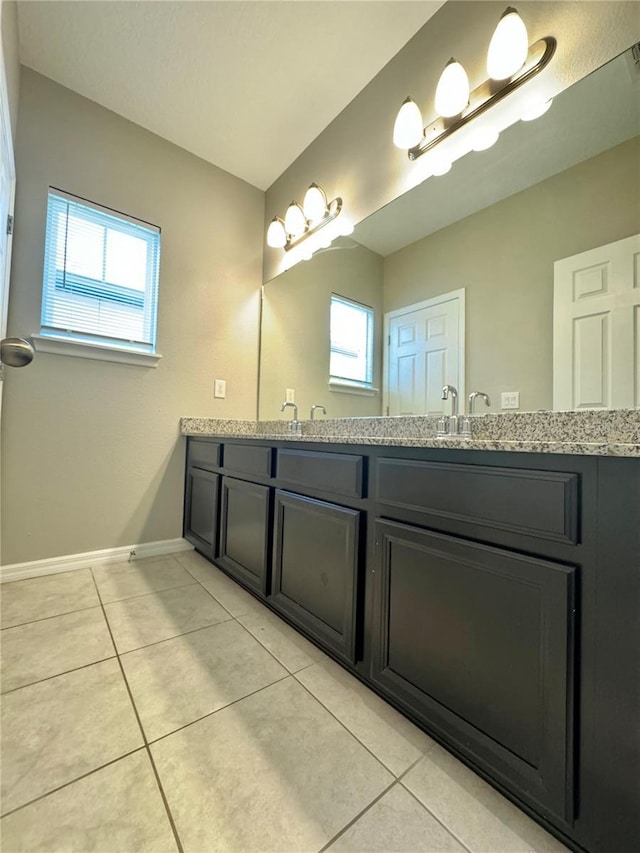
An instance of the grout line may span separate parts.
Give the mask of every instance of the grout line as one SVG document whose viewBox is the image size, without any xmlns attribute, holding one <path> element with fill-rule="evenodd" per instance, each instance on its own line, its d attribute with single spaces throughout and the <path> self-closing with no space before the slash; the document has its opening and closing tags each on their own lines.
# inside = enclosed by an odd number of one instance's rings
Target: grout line
<svg viewBox="0 0 640 853">
<path fill-rule="evenodd" d="M 229 618 L 225 618 L 219 621 L 193 629 L 187 630 L 179 634 L 177 634 L 139 646 L 121 651 L 117 651 L 117 656 L 123 656 L 157 645 L 202 631 L 219 625 L 226 624 L 231 621 L 235 621 L 233 617 L 229 616 Z"/>
<path fill-rule="evenodd" d="M 79 608 L 34 619 L 1 628 L 2 631 L 7 631 L 19 627 L 45 621 L 63 616 L 69 615 L 73 613 L 77 613 L 92 609 L 100 608 L 100 602 L 98 601 L 97 603 L 84 607 Z"/>
<path fill-rule="evenodd" d="M 123 759 L 143 750 L 145 746 L 140 746 L 113 759 L 69 781 L 38 796 L 31 800 L 16 807 L 1 815 L 2 820 L 10 815 L 46 798 L 51 795 L 72 785 L 100 771 L 105 768 L 114 764 Z"/>
<path fill-rule="evenodd" d="M 149 745 L 133 696 L 131 689 L 124 670 L 120 656 L 116 650 L 116 657 L 123 679 L 141 734 L 146 752 L 149 759 L 156 782 L 179 853 L 184 853 L 183 848 L 171 810 L 159 776 L 157 768 L 149 747 Z M 115 648 L 115 643 L 96 581 L 91 569 L 91 576 L 102 607 L 104 617 L 113 643 Z"/>
<path fill-rule="evenodd" d="M 323 853 L 330 848 L 331 845 L 349 829 L 365 814 L 385 796 L 392 788 L 398 784 L 398 780 L 394 778 L 393 782 L 390 784 L 382 791 L 363 809 L 337 833 L 320 849 L 319 853 Z"/>
<path fill-rule="evenodd" d="M 55 673 L 49 676 L 26 683 L 2 692 L 1 696 L 8 696 L 22 689 L 46 682 L 70 673 L 78 671 L 98 664 L 99 663 L 115 659 L 117 656 L 114 649 L 114 654 L 90 662 L 70 669 Z"/>
<path fill-rule="evenodd" d="M 100 603 L 104 608 L 113 604 L 117 604 L 134 599 L 145 597 L 149 595 L 154 595 L 172 591 L 176 589 L 180 589 L 194 585 L 195 581 L 154 590 L 150 590 L 146 592 L 107 601 L 103 602 L 100 598 Z"/>
<path fill-rule="evenodd" d="M 427 806 L 417 797 L 417 795 L 404 784 L 398 780 L 400 783 L 402 788 L 431 815 L 436 822 L 444 828 L 446 832 L 450 835 L 469 853 L 473 853 L 460 837 L 448 826 Z"/>
<path fill-rule="evenodd" d="M 381 766 L 386 771 L 394 777 L 394 783 L 399 777 L 385 765 L 381 758 L 374 753 L 356 734 L 348 728 L 346 724 L 335 715 L 319 698 L 315 696 L 309 688 L 296 678 L 296 674 L 292 674 L 296 681 L 326 712 L 338 722 L 340 726 L 346 730 Z"/>
<path fill-rule="evenodd" d="M 282 682 L 291 677 L 291 674 L 287 672 L 283 677 L 278 679 L 228 703 L 193 720 L 149 742 L 150 745 L 154 745 L 159 742 L 199 722 L 239 703 L 246 699 L 255 695 L 277 684 Z"/>
</svg>

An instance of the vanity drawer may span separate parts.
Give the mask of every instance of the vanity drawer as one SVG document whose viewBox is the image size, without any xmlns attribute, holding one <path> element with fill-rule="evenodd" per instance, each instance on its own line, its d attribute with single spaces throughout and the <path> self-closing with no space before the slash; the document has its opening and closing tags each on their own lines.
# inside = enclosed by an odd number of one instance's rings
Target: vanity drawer
<svg viewBox="0 0 640 853">
<path fill-rule="evenodd" d="M 262 478 L 270 478 L 272 474 L 272 459 L 273 449 L 268 447 L 234 444 L 224 444 L 224 469 L 234 473 L 255 476 Z"/>
<path fill-rule="evenodd" d="M 317 452 L 292 449 L 283 449 L 278 453 L 277 470 L 277 477 L 288 484 L 298 486 L 312 488 L 351 498 L 361 498 L 363 494 L 363 460 L 361 456 L 324 452 Z"/>
<path fill-rule="evenodd" d="M 219 443 L 201 439 L 190 438 L 188 448 L 188 467 L 195 467 L 206 470 L 210 470 L 217 469 L 220 465 L 220 452 L 221 446 Z"/>
<path fill-rule="evenodd" d="M 382 514 L 397 518 L 408 512 L 417 523 L 438 527 L 444 521 L 461 522 L 499 531 L 507 531 L 568 544 L 578 543 L 579 521 L 578 499 L 579 475 L 573 473 L 390 459 L 377 460 L 375 495 Z"/>
</svg>

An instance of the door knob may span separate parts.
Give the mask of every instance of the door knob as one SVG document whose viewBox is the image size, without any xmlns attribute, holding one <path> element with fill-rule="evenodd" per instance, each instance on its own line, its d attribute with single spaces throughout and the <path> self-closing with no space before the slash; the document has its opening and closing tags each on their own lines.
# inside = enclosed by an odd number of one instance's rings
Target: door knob
<svg viewBox="0 0 640 853">
<path fill-rule="evenodd" d="M 24 339 L 15 337 L 9 337 L 0 341 L 0 363 L 12 367 L 22 367 L 30 364 L 33 359 L 35 351 L 32 344 L 28 341 Z"/>
</svg>

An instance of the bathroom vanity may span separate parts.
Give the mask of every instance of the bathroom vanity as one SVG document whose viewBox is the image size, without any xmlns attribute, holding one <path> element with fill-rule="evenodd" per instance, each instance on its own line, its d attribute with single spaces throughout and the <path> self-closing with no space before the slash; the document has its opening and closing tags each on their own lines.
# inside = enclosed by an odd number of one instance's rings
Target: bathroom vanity
<svg viewBox="0 0 640 853">
<path fill-rule="evenodd" d="M 204 555 L 473 768 L 574 849 L 602 853 L 633 851 L 640 840 L 640 434 L 638 413 L 608 413 L 624 422 L 624 436 L 601 435 L 599 442 L 579 440 L 589 423 L 568 413 L 575 432 L 560 444 L 554 440 L 562 414 L 548 415 L 546 436 L 536 426 L 544 417 L 520 415 L 520 441 L 505 438 L 510 422 L 498 416 L 474 419 L 474 440 L 436 440 L 431 418 L 357 419 L 303 425 L 312 432 L 297 438 L 283 433 L 284 423 L 261 424 L 183 419 L 181 428 L 187 439 L 184 535 Z M 589 439 L 599 432 L 590 420 Z"/>
</svg>

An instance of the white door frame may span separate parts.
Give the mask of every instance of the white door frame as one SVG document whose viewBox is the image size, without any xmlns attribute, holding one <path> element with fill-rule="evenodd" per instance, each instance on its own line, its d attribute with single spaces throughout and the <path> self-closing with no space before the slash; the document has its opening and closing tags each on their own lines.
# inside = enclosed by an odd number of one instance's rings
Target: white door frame
<svg viewBox="0 0 640 853">
<path fill-rule="evenodd" d="M 6 73 L 2 44 L 0 39 L 0 131 L 6 138 L 6 148 L 10 173 L 10 190 L 8 210 L 8 215 L 13 216 L 15 199 L 16 173 L 12 131 L 9 107 Z M 12 234 L 8 234 L 5 252 L 5 268 L 0 271 L 1 284 L 0 291 L 0 339 L 4 338 L 6 334 L 11 264 Z M 0 419 L 2 406 L 3 380 L 0 375 Z M 7 228 L 7 222 L 0 222 L 0 228 Z M 3 448 L 0 446 L 0 466 Z"/>
<path fill-rule="evenodd" d="M 464 411 L 466 365 L 465 352 L 465 288 L 455 290 L 391 311 L 384 314 L 383 359 L 383 413 L 387 414 L 389 403 L 389 328 L 391 320 L 404 314 L 412 313 L 421 309 L 434 307 L 444 302 L 459 301 L 458 319 L 459 360 L 460 368 L 460 376 L 457 388 L 460 411 Z"/>
</svg>

